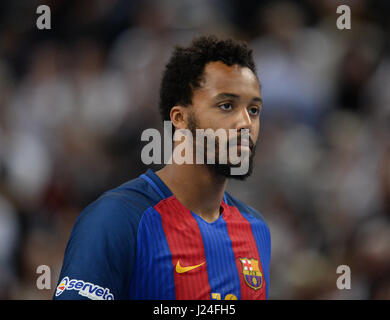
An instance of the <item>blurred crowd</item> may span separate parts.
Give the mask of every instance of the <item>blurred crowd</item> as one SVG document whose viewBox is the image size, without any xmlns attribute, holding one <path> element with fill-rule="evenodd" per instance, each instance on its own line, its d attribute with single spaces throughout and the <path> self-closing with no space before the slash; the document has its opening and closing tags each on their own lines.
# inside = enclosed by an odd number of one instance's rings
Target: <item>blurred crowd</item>
<svg viewBox="0 0 390 320">
<path fill-rule="evenodd" d="M 136 177 L 148 168 L 141 162 L 141 132 L 147 128 L 162 128 L 158 107 L 159 87 L 162 71 L 174 44 L 187 44 L 194 36 L 208 33 L 247 41 L 253 50 L 264 102 L 254 173 L 244 182 L 230 181 L 228 189 L 233 195 L 256 208 L 263 214 L 271 229 L 272 247 L 270 299 L 390 299 L 390 26 L 388 18 L 390 4 L 387 0 L 370 1 L 364 0 L 246 1 L 224 0 L 95 0 L 68 0 L 34 1 L 0 2 L 0 299 L 51 299 L 57 282 L 67 241 L 76 218 L 86 206 L 105 191 Z M 39 4 L 48 4 L 51 10 L 51 30 L 36 29 L 36 9 Z M 351 30 L 338 30 L 336 9 L 339 4 L 349 5 L 352 13 Z M 36 285 L 38 265 L 48 265 L 51 270 L 51 290 L 38 290 Z M 339 290 L 336 286 L 338 265 L 348 265 L 351 270 L 351 290 Z"/>
</svg>

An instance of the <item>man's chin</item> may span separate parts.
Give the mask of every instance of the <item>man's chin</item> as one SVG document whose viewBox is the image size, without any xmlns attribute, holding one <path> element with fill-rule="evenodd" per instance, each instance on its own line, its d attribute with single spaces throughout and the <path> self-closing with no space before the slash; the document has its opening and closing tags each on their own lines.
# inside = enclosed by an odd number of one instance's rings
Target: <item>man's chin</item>
<svg viewBox="0 0 390 320">
<path fill-rule="evenodd" d="M 233 179 L 243 181 L 247 179 L 252 173 L 253 169 L 252 163 L 250 163 L 248 169 L 248 171 L 244 174 L 236 174 L 232 173 L 234 168 L 239 168 L 239 166 L 228 164 L 209 164 L 209 166 L 211 166 L 215 173 L 216 173 L 225 177 L 229 179 Z"/>
</svg>

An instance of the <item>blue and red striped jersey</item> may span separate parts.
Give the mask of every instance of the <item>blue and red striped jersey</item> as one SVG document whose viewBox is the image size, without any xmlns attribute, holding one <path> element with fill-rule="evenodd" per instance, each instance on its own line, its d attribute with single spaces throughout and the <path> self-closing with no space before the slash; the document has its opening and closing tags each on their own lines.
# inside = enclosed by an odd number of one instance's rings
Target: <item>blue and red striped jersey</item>
<svg viewBox="0 0 390 320">
<path fill-rule="evenodd" d="M 105 193 L 83 211 L 77 219 L 67 245 L 58 285 L 54 294 L 54 299 L 155 299 L 159 300 L 178 299 L 198 300 L 205 299 L 267 299 L 269 291 L 269 271 L 271 248 L 269 228 L 259 212 L 225 192 L 221 205 L 222 211 L 218 219 L 211 224 L 181 204 L 158 176 L 150 169 L 139 177 Z"/>
</svg>

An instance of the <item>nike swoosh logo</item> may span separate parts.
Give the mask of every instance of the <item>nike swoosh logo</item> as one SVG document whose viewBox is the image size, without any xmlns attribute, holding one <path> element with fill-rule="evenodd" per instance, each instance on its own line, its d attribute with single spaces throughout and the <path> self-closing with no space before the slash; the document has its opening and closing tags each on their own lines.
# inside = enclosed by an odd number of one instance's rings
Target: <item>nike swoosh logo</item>
<svg viewBox="0 0 390 320">
<path fill-rule="evenodd" d="M 176 265 L 176 269 L 175 269 L 177 273 L 184 273 L 197 268 L 204 264 L 205 262 L 205 261 L 197 265 L 192 266 L 182 267 L 180 264 L 180 262 L 179 259 Z"/>
</svg>

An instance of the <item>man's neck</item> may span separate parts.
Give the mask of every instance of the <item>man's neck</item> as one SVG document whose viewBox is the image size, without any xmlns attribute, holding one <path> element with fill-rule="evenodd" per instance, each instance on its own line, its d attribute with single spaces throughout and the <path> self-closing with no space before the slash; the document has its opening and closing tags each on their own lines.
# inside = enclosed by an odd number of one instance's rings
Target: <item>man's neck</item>
<svg viewBox="0 0 390 320">
<path fill-rule="evenodd" d="M 219 218 L 220 212 L 220 205 L 223 197 L 227 182 L 226 178 L 217 174 L 209 167 L 205 165 L 189 164 L 182 165 L 172 164 L 168 164 L 162 169 L 156 172 L 156 173 L 172 192 L 178 200 L 186 207 L 201 217 L 208 222 L 212 222 Z"/>
</svg>

